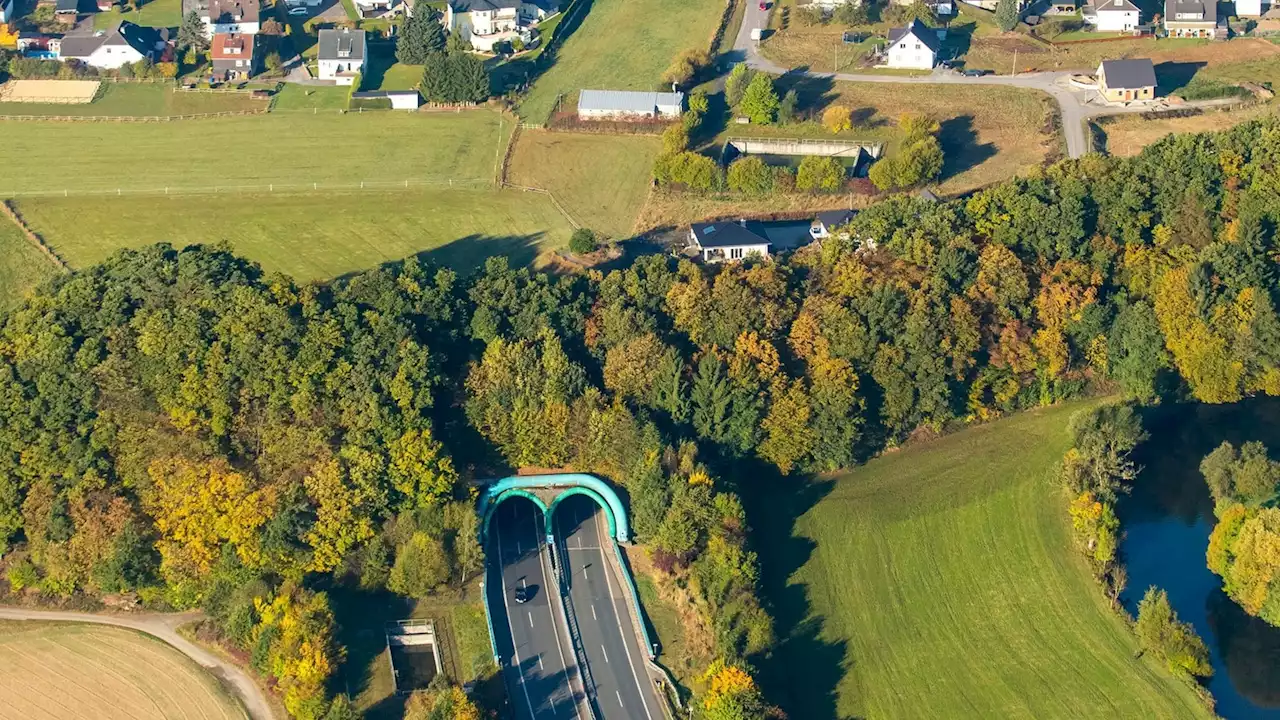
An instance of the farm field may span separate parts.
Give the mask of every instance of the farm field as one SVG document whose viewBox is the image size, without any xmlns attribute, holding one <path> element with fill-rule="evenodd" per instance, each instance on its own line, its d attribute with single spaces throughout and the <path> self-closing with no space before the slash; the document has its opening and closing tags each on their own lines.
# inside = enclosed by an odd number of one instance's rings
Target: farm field
<svg viewBox="0 0 1280 720">
<path fill-rule="evenodd" d="M 782 624 L 794 628 L 764 668 L 766 693 L 792 717 L 929 718 L 958 717 L 1039 718 L 1193 718 L 1210 716 L 1193 692 L 1153 660 L 1136 656 L 1138 644 L 1121 618 L 1113 613 L 1072 544 L 1065 499 L 1054 481 L 1055 467 L 1070 444 L 1068 420 L 1088 403 L 1075 403 L 1032 411 L 886 454 L 847 474 L 754 500 L 762 505 L 753 516 L 763 535 L 757 543 Z"/>
<path fill-rule="evenodd" d="M 57 274 L 59 270 L 44 254 L 32 246 L 22 235 L 18 227 L 6 218 L 0 218 L 0 313 L 15 305 L 35 287 L 45 280 Z"/>
<path fill-rule="evenodd" d="M 1194 133 L 1224 130 L 1237 124 L 1278 112 L 1274 105 L 1261 105 L 1235 111 L 1209 112 L 1190 117 L 1146 120 L 1140 117 L 1118 116 L 1104 119 L 1099 124 L 1106 137 L 1106 149 L 1109 154 L 1120 156 L 1138 155 L 1142 149 L 1172 133 Z"/>
<path fill-rule="evenodd" d="M 493 181 L 496 165 L 513 123 L 495 112 L 482 111 L 460 113 L 422 114 L 385 113 L 264 115 L 190 120 L 165 123 L 60 123 L 0 122 L 11 152 L 24 160 L 0 170 L 0 194 L 43 192 L 67 193 L 164 191 L 165 187 L 200 189 L 255 186 L 267 191 L 267 184 L 358 187 L 362 181 L 396 184 L 411 180 L 482 184 Z M 69 170 L 68 158 L 75 158 L 74 171 Z"/>
<path fill-rule="evenodd" d="M 490 254 L 507 254 L 514 265 L 534 262 L 541 252 L 566 246 L 572 228 L 545 195 L 507 190 L 438 187 L 418 190 L 244 195 L 127 196 L 120 198 L 26 198 L 14 202 L 28 223 L 74 268 L 98 263 L 117 249 L 165 241 L 178 246 L 226 241 L 239 252 L 261 263 L 266 270 L 286 272 L 299 280 L 321 280 L 417 254 L 464 271 L 479 265 Z"/>
<path fill-rule="evenodd" d="M 545 189 L 553 193 L 580 224 L 617 239 L 625 239 L 632 231 L 647 194 L 653 162 L 662 147 L 658 137 L 641 136 L 576 134 L 563 132 L 523 131 L 518 139 L 508 170 L 508 180 L 514 184 Z"/>
<path fill-rule="evenodd" d="M 814 86 L 801 82 L 795 86 L 800 97 L 800 115 L 811 119 L 780 126 L 730 126 L 722 136 L 735 135 L 786 137 L 832 137 L 818 121 L 823 110 L 831 104 L 843 104 L 853 110 L 854 128 L 842 135 L 851 140 L 884 140 L 887 153 L 893 153 L 899 139 L 896 124 L 903 113 L 921 113 L 941 123 L 940 139 L 946 157 L 938 190 L 947 194 L 967 192 L 1016 175 L 1040 164 L 1058 148 L 1058 135 L 1048 132 L 1052 105 L 1048 96 L 1035 90 L 992 86 L 930 85 L 927 92 L 908 91 L 888 83 L 839 83 Z M 778 84 L 780 94 L 792 86 L 786 78 Z"/>
<path fill-rule="evenodd" d="M 520 116 L 528 122 L 543 123 L 554 109 L 557 96 L 563 94 L 565 107 L 576 107 L 578 91 L 584 89 L 659 90 L 661 76 L 678 53 L 687 49 L 706 49 L 718 25 L 725 4 L 717 0 L 578 0 L 589 3 L 589 11 L 556 52 L 556 62 L 536 80 L 530 92 L 517 108 Z"/>
<path fill-rule="evenodd" d="M 348 107 L 349 87 L 300 85 L 287 82 L 273 100 L 272 112 L 283 113 L 294 111 L 305 111 L 328 110 L 335 113 Z"/>
<path fill-rule="evenodd" d="M 252 99 L 248 94 L 232 93 L 206 93 L 177 91 L 167 84 L 103 82 L 98 96 L 93 102 L 80 104 L 0 102 L 0 115 L 101 116 L 165 116 L 265 109 L 267 101 Z"/>
<path fill-rule="evenodd" d="M 0 622 L 0 695 L 0 718 L 49 718 L 53 720 L 126 717 L 141 720 L 161 720 L 197 718 L 208 720 L 239 720 L 247 717 L 243 709 L 204 669 L 158 640 L 123 629 L 79 624 Z"/>
</svg>

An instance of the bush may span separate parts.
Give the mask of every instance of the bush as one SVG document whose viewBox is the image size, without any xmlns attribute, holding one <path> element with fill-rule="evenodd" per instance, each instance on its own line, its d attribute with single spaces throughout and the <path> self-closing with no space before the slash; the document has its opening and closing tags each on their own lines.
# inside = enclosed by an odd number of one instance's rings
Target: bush
<svg viewBox="0 0 1280 720">
<path fill-rule="evenodd" d="M 702 70 L 711 64 L 710 54 L 706 50 L 698 49 L 688 49 L 679 54 L 662 76 L 663 85 L 672 85 L 683 86 L 691 83 Z"/>
<path fill-rule="evenodd" d="M 755 124 L 770 124 L 776 119 L 780 102 L 771 78 L 767 75 L 762 73 L 757 73 L 751 79 L 743 95 L 740 105 L 741 112 L 749 118 Z"/>
<path fill-rule="evenodd" d="M 749 156 L 737 159 L 729 167 L 726 180 L 728 189 L 753 195 L 761 195 L 768 194 L 773 189 L 774 177 L 772 170 L 760 157 Z"/>
<path fill-rule="evenodd" d="M 794 191 L 796 186 L 795 174 L 791 168 L 784 166 L 772 168 L 773 180 L 773 191 L 781 193 L 785 193 Z"/>
<path fill-rule="evenodd" d="M 35 586 L 39 582 L 39 578 L 36 567 L 29 560 L 25 559 L 10 566 L 7 571 L 6 576 L 13 593 L 18 593 L 26 588 Z"/>
<path fill-rule="evenodd" d="M 832 105 L 825 110 L 822 117 L 822 125 L 832 133 L 837 133 L 852 129 L 852 109 L 841 105 Z"/>
<path fill-rule="evenodd" d="M 795 90 L 788 90 L 781 100 L 778 107 L 777 116 L 777 122 L 780 124 L 787 124 L 791 122 L 795 119 L 796 109 L 798 102 L 798 96 Z"/>
<path fill-rule="evenodd" d="M 807 156 L 800 163 L 796 177 L 796 189 L 812 191 L 814 190 L 833 191 L 839 190 L 844 181 L 846 174 L 845 168 L 835 157 Z"/>
<path fill-rule="evenodd" d="M 1007 32 L 1011 31 L 1017 26 L 1019 19 L 1018 0 L 999 0 L 995 12 L 995 21 L 1002 31 Z"/>
<path fill-rule="evenodd" d="M 1140 603 L 1135 629 L 1140 645 L 1144 651 L 1150 653 L 1163 660 L 1173 673 L 1209 678 L 1214 673 L 1209 663 L 1207 647 L 1190 623 L 1181 622 L 1170 606 L 1166 591 L 1151 586 Z"/>
<path fill-rule="evenodd" d="M 881 190 L 911 187 L 940 176 L 944 160 L 944 155 L 936 135 L 940 128 L 939 124 L 922 115 L 908 114 L 899 119 L 899 127 L 907 134 L 896 157 L 882 158 L 871 167 L 868 178 Z"/>
<path fill-rule="evenodd" d="M 662 138 L 663 154 L 674 154 L 683 152 L 689 148 L 689 131 L 683 123 L 670 125 L 663 133 Z"/>
<path fill-rule="evenodd" d="M 862 25 L 868 24 L 870 20 L 867 9 L 864 3 L 860 2 L 857 3 L 847 0 L 837 8 L 834 14 L 835 21 L 843 25 L 849 26 Z"/>
<path fill-rule="evenodd" d="M 719 190 L 723 183 L 723 178 L 718 164 L 710 158 L 693 152 L 685 152 L 661 155 L 655 163 L 653 175 L 655 180 L 661 185 L 667 185 L 675 183 L 682 184 L 691 190 L 708 191 Z"/>
<path fill-rule="evenodd" d="M 591 230 L 587 228 L 579 228 L 573 231 L 569 243 L 569 248 L 571 252 L 580 255 L 590 253 L 596 250 L 598 245 L 596 234 Z"/>
<path fill-rule="evenodd" d="M 725 98 L 727 105 L 731 108 L 736 108 L 741 101 L 748 87 L 756 73 L 745 64 L 739 64 L 734 66 L 725 83 Z"/>
</svg>

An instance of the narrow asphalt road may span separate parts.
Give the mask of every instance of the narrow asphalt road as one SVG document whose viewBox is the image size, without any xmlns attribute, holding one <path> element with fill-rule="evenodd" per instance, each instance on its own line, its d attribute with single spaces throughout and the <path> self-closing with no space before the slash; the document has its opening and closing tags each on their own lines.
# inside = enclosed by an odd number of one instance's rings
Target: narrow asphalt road
<svg viewBox="0 0 1280 720">
<path fill-rule="evenodd" d="M 750 39 L 752 28 L 768 28 L 768 11 L 760 9 L 758 0 L 748 0 L 747 9 L 734 44 L 733 62 L 746 62 L 749 67 L 775 75 L 796 74 L 816 78 L 828 78 L 839 81 L 880 83 L 997 85 L 1035 89 L 1049 94 L 1058 105 L 1069 158 L 1079 158 L 1090 150 L 1085 125 L 1086 119 L 1110 115 L 1150 111 L 1160 107 L 1148 105 L 1119 106 L 1102 104 L 1095 90 L 1077 89 L 1068 83 L 1068 78 L 1077 73 L 1065 71 L 1028 73 L 1017 75 L 988 75 L 980 77 L 967 77 L 954 71 L 938 68 L 930 75 L 915 77 L 888 75 L 820 72 L 804 70 L 788 70 L 761 56 L 758 51 L 758 42 Z M 1178 107 L 1211 107 L 1223 101 L 1187 101 Z"/>
<path fill-rule="evenodd" d="M 546 556 L 544 526 L 540 512 L 530 502 L 517 500 L 500 504 L 495 519 L 495 538 L 498 562 L 488 581 L 491 607 L 504 609 L 507 628 L 495 627 L 495 632 L 508 631 L 509 637 L 499 637 L 499 652 L 506 655 L 502 667 L 517 720 L 591 720 L 580 716 L 578 699 L 582 696 L 574 691 L 576 672 L 573 652 L 561 635 L 562 626 L 550 595 L 556 591 L 546 574 L 551 571 Z M 514 597 L 517 588 L 525 588 L 530 598 L 519 604 Z"/>
<path fill-rule="evenodd" d="M 594 501 L 584 496 L 568 498 L 558 506 L 555 517 L 557 538 L 567 565 L 569 593 L 580 630 L 586 665 L 590 668 L 597 714 L 603 720 L 664 720 L 663 707 L 648 676 L 643 649 L 636 635 L 626 591 L 612 575 L 604 553 L 613 551 L 607 530 L 602 530 L 603 513 Z"/>
<path fill-rule="evenodd" d="M 12 607 L 0 607 L 0 619 L 92 623 L 132 629 L 158 638 L 176 649 L 226 682 L 242 702 L 252 720 L 276 720 L 264 693 L 245 672 L 235 665 L 195 645 L 177 633 L 176 628 L 201 618 L 202 614 L 193 612 L 165 614 L 157 613 L 143 613 L 124 615 L 114 615 L 44 610 Z"/>
</svg>

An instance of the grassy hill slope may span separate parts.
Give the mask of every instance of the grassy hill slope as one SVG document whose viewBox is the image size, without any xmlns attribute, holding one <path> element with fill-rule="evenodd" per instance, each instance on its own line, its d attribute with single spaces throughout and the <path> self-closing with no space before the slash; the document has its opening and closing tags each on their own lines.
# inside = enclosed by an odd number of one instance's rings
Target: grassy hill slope
<svg viewBox="0 0 1280 720">
<path fill-rule="evenodd" d="M 1190 718 L 1208 716 L 1191 691 L 1150 660 L 1135 659 L 1136 643 L 1122 621 L 1109 610 L 1084 565 L 1071 548 L 1064 501 L 1053 479 L 1054 467 L 1070 443 L 1067 427 L 1071 415 L 1086 405 L 1076 404 L 1027 413 L 893 453 L 804 493 L 789 493 L 803 503 L 805 494 L 817 500 L 788 529 L 786 517 L 776 516 L 759 543 L 786 639 L 766 668 L 768 688 L 792 717 L 926 718 L 931 717 L 1071 718 L 1100 717 Z"/>
</svg>

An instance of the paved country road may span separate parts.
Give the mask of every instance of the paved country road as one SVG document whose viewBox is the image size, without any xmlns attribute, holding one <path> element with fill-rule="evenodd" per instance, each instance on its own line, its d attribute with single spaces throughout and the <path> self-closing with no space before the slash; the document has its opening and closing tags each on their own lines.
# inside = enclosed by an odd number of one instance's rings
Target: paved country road
<svg viewBox="0 0 1280 720">
<path fill-rule="evenodd" d="M 1040 90 L 1050 95 L 1058 105 L 1069 158 L 1079 158 L 1090 150 L 1084 122 L 1090 118 L 1155 110 L 1160 106 L 1140 105 L 1125 107 L 1102 104 L 1095 91 L 1076 88 L 1068 84 L 1068 77 L 1078 73 L 1065 71 L 1028 73 L 1019 75 L 988 75 L 980 77 L 967 77 L 956 72 L 939 68 L 929 75 L 916 77 L 888 75 L 825 72 L 790 70 L 777 65 L 759 54 L 756 42 L 750 39 L 751 28 L 768 28 L 768 12 L 760 9 L 758 0 L 747 0 L 747 9 L 734 44 L 735 62 L 745 62 L 752 68 L 776 75 L 793 74 L 816 78 L 829 78 L 840 81 L 881 83 L 999 85 Z M 1177 107 L 1210 107 L 1225 103 L 1221 100 L 1183 102 Z"/>
<path fill-rule="evenodd" d="M 120 615 L 57 611 L 10 607 L 0 607 L 0 620 L 23 620 L 90 623 L 126 628 L 142 632 L 164 641 L 227 683 L 244 705 L 251 720 L 276 720 L 265 695 L 247 674 L 236 665 L 220 658 L 188 641 L 176 632 L 176 628 L 204 617 L 197 612 L 177 613 L 143 613 Z"/>
</svg>

